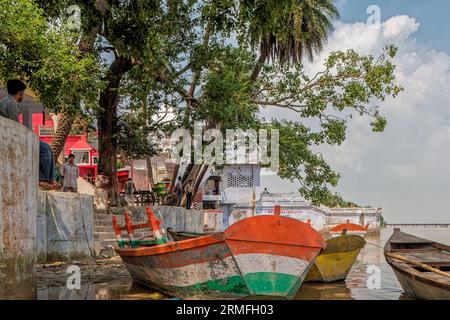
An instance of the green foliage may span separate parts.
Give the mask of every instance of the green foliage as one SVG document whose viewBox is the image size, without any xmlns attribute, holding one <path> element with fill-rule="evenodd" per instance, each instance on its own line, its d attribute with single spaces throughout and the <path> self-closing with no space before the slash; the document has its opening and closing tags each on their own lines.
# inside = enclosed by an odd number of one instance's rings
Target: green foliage
<svg viewBox="0 0 450 320">
<path fill-rule="evenodd" d="M 145 118 L 138 114 L 125 114 L 120 117 L 118 123 L 119 130 L 118 143 L 118 147 L 119 153 L 129 159 L 143 159 L 147 156 L 153 156 L 159 151 L 158 146 L 153 143 L 149 138 L 152 132 L 145 122 Z"/>
<path fill-rule="evenodd" d="M 0 0 L 0 81 L 4 82 L 9 79 L 15 77 L 23 78 L 38 96 L 47 108 L 57 112 L 63 107 L 69 112 L 78 107 L 77 101 L 81 101 L 86 108 L 93 107 L 98 97 L 98 90 L 102 87 L 101 76 L 96 57 L 91 55 L 81 58 L 75 54 L 77 48 L 75 35 L 62 27 L 51 25 L 44 17 L 44 12 L 31 0 Z"/>
<path fill-rule="evenodd" d="M 339 194 L 334 194 L 330 196 L 326 203 L 329 207 L 339 207 L 343 208 L 350 207 L 360 207 L 359 205 L 353 202 L 344 200 Z"/>
<path fill-rule="evenodd" d="M 254 128 L 258 126 L 259 118 L 258 114 L 259 110 L 259 106 L 254 103 L 251 98 L 253 89 L 253 85 L 249 80 L 249 76 L 253 61 L 248 53 L 227 46 L 223 50 L 220 56 L 215 58 L 205 75 L 200 101 L 200 105 L 194 110 L 194 120 L 205 120 L 209 123 L 216 124 L 223 128 L 229 129 L 242 128 L 240 129 Z"/>
<path fill-rule="evenodd" d="M 333 171 L 320 154 L 313 151 L 311 145 L 318 139 L 318 135 L 309 128 L 304 125 L 297 122 L 289 121 L 274 121 L 266 126 L 270 129 L 275 129 L 279 130 L 280 140 L 279 163 L 280 161 L 279 176 L 294 182 L 298 182 L 301 186 L 299 191 L 305 197 L 312 200 L 314 204 L 326 203 L 330 196 L 328 185 L 336 186 L 340 175 Z"/>
<path fill-rule="evenodd" d="M 395 54 L 395 47 L 387 46 L 381 54 L 376 58 L 371 55 L 363 56 L 353 50 L 332 52 L 327 59 L 323 70 L 312 76 L 305 73 L 302 65 L 298 65 L 294 68 L 285 66 L 274 65 L 265 67 L 259 83 L 260 91 L 260 104 L 288 109 L 297 112 L 301 118 L 317 118 L 323 130 L 318 141 L 322 143 L 339 144 L 344 141 L 347 121 L 352 117 L 351 111 L 361 116 L 365 115 L 373 118 L 372 127 L 375 132 L 383 131 L 387 123 L 386 119 L 380 114 L 378 107 L 371 105 L 379 101 L 383 101 L 390 95 L 393 99 L 404 89 L 396 83 L 394 74 L 395 66 L 392 62 L 391 55 Z"/>
<path fill-rule="evenodd" d="M 280 130 L 280 177 L 300 183 L 300 192 L 315 203 L 341 202 L 328 189 L 338 184 L 339 176 L 316 150 L 320 144 L 340 145 L 345 139 L 348 121 L 355 115 L 370 117 L 373 131 L 382 132 L 387 124 L 377 104 L 388 98 L 394 98 L 404 89 L 396 83 L 393 61 L 397 48 L 388 45 L 379 56 L 361 55 L 353 50 L 333 52 L 328 56 L 321 71 L 315 74 L 307 74 L 301 62 L 304 55 L 310 58 L 323 47 L 334 19 L 339 16 L 333 0 L 298 0 L 238 1 L 229 0 L 119 1 L 95 0 L 91 1 L 71 0 L 0 0 L 2 11 L 0 15 L 0 75 L 2 79 L 15 75 L 27 77 L 45 102 L 57 110 L 59 106 L 81 101 L 86 115 L 93 108 L 104 85 L 99 79 L 110 70 L 112 59 L 121 58 L 131 62 L 132 68 L 125 71 L 118 88 L 109 88 L 109 92 L 118 91 L 122 102 L 119 107 L 119 119 L 111 119 L 118 142 L 119 152 L 129 157 L 142 157 L 157 151 L 148 141 L 148 136 L 179 127 L 191 129 L 194 121 L 199 120 L 223 130 L 237 128 L 272 128 Z M 81 8 L 81 38 L 94 35 L 94 44 L 88 55 L 78 56 L 73 35 L 64 30 L 48 28 L 53 21 L 64 20 L 64 8 L 74 4 Z M 278 108 L 294 112 L 299 116 L 295 121 L 275 121 L 266 124 L 258 114 L 262 107 Z M 96 113 L 98 121 L 112 115 L 99 108 Z M 175 116 L 170 121 L 160 117 L 168 110 Z M 11 10 L 11 2 L 19 3 Z M 267 57 L 272 57 L 271 64 L 267 63 Z M 260 73 L 262 61 L 266 63 Z M 105 62 L 105 54 L 111 56 Z"/>
</svg>

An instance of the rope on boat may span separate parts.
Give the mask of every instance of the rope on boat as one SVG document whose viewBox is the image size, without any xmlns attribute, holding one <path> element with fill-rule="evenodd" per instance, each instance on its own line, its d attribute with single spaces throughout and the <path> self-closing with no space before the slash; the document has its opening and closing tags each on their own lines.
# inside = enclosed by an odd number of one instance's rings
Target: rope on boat
<svg viewBox="0 0 450 320">
<path fill-rule="evenodd" d="M 383 249 L 385 248 L 374 243 L 368 242 L 366 239 L 366 244 L 369 244 L 379 248 Z"/>
</svg>

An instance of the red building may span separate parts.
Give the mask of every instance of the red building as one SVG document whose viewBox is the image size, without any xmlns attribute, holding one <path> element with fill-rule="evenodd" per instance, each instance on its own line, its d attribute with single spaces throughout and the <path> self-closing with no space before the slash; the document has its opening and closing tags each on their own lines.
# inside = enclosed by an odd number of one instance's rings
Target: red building
<svg viewBox="0 0 450 320">
<path fill-rule="evenodd" d="M 69 135 L 66 141 L 65 148 L 63 152 L 65 162 L 70 154 L 75 154 L 75 163 L 79 168 L 80 177 L 87 178 L 92 177 L 92 181 L 96 177 L 98 168 L 98 159 L 99 155 L 97 150 L 87 141 L 87 134 L 83 134 L 79 135 Z M 43 113 L 32 113 L 32 126 L 34 131 L 39 137 L 43 141 L 51 144 L 55 129 L 54 122 L 51 116 L 45 116 L 45 122 Z"/>
</svg>

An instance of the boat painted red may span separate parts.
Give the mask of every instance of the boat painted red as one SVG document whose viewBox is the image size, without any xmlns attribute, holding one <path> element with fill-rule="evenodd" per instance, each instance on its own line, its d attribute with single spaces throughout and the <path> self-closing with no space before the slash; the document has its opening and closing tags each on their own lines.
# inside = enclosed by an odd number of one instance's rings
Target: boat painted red
<svg viewBox="0 0 450 320">
<path fill-rule="evenodd" d="M 348 235 L 355 235 L 363 237 L 367 234 L 369 225 L 363 226 L 351 223 L 350 223 L 348 219 L 346 223 L 344 223 L 340 224 L 330 229 L 329 233 L 334 237 L 338 237 L 342 235 L 343 232 Z"/>
</svg>

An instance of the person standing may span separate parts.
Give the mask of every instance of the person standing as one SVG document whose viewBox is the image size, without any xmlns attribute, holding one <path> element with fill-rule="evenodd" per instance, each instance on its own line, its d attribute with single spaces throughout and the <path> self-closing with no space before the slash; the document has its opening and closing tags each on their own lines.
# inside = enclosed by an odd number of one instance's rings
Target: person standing
<svg viewBox="0 0 450 320">
<path fill-rule="evenodd" d="M 63 191 L 66 192 L 77 192 L 77 179 L 79 175 L 78 172 L 78 167 L 74 164 L 75 156 L 71 153 L 68 158 L 68 162 L 63 165 L 63 174 L 64 178 L 63 183 Z"/>
<path fill-rule="evenodd" d="M 136 188 L 132 178 L 129 178 L 127 182 L 125 184 L 125 192 L 127 204 L 130 206 L 134 206 L 134 193 L 136 190 Z"/>
<path fill-rule="evenodd" d="M 191 181 L 190 179 L 185 187 L 186 197 L 186 209 L 190 209 L 192 203 L 192 199 L 194 190 L 194 184 L 192 178 Z"/>
<path fill-rule="evenodd" d="M 7 91 L 8 95 L 4 98 L 0 100 L 0 115 L 16 122 L 20 123 L 19 119 L 20 111 L 18 104 L 22 102 L 24 97 L 26 86 L 21 80 L 14 79 L 7 82 Z M 48 144 L 40 140 L 39 143 L 39 186 L 47 190 L 57 189 L 59 187 L 55 180 L 55 167 L 53 151 Z"/>
<path fill-rule="evenodd" d="M 175 192 L 178 198 L 178 202 L 177 206 L 179 206 L 181 201 L 182 195 L 182 177 L 180 176 L 178 176 L 178 178 L 175 184 Z"/>
</svg>

